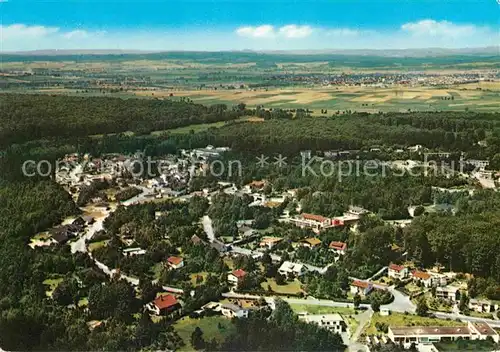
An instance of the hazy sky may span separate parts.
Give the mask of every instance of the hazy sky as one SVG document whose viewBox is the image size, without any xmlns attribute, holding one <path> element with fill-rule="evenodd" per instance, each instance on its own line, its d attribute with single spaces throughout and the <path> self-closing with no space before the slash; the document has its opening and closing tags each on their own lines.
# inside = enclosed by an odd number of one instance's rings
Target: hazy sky
<svg viewBox="0 0 500 352">
<path fill-rule="evenodd" d="M 280 0 L 263 1 L 237 0 L 181 0 L 175 1 L 139 0 L 0 0 L 0 50 L 5 51 L 52 49 L 129 49 L 152 50 L 238 50 L 337 49 L 374 49 L 439 47 L 452 48 L 498 46 L 500 42 L 500 6 L 496 0 L 350 0 L 310 0 L 306 1 Z"/>
</svg>

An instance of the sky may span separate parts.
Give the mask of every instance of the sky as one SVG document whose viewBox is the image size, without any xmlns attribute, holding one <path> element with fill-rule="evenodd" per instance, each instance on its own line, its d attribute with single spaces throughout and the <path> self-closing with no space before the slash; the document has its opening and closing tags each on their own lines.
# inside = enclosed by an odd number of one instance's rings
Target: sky
<svg viewBox="0 0 500 352">
<path fill-rule="evenodd" d="M 500 0 L 267 0 L 178 0 L 174 1 L 146 0 L 0 0 L 0 48 L 1 52 L 55 49 L 107 49 L 159 51 L 178 50 L 205 51 L 234 50 L 303 50 L 358 49 L 455 48 L 467 48 L 500 45 Z"/>
</svg>

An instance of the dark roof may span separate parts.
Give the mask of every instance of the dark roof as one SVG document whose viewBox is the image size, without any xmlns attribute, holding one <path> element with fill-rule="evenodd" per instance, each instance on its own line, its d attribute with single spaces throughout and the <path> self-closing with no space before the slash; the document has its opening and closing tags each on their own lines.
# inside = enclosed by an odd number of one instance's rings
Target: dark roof
<svg viewBox="0 0 500 352">
<path fill-rule="evenodd" d="M 227 250 L 227 248 L 222 242 L 215 240 L 212 242 L 211 242 L 210 246 L 220 252 L 226 252 Z"/>
<path fill-rule="evenodd" d="M 72 223 L 72 224 L 77 226 L 81 226 L 85 225 L 85 223 L 86 221 L 80 216 L 76 218 Z"/>
</svg>

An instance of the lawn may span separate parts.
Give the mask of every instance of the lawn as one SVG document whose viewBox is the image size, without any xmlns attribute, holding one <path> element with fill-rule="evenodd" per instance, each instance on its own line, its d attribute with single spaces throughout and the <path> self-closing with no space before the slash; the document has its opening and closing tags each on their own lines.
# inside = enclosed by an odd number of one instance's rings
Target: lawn
<svg viewBox="0 0 500 352">
<path fill-rule="evenodd" d="M 55 289 L 63 280 L 63 278 L 51 278 L 43 281 L 43 284 L 49 286 L 49 290 L 47 292 L 46 290 L 46 295 L 50 297 L 52 296 L 52 293 Z"/>
<path fill-rule="evenodd" d="M 208 272 L 198 272 L 200 273 L 196 273 L 190 274 L 191 285 L 192 284 L 193 286 L 197 286 L 202 283 L 205 282 L 207 275 L 208 277 Z M 203 279 L 204 280 L 199 283 L 196 282 L 197 278 L 197 276 L 201 276 Z"/>
<path fill-rule="evenodd" d="M 299 280 L 296 279 L 292 282 L 288 282 L 287 281 L 285 285 L 277 285 L 277 284 L 274 279 L 267 279 L 267 281 L 262 283 L 261 282 L 261 287 L 266 290 L 268 290 L 268 286 L 271 286 L 273 292 L 284 294 L 297 294 L 301 292 L 303 292 L 301 288 L 301 284 Z"/>
<path fill-rule="evenodd" d="M 36 235 L 32 238 L 32 240 L 45 241 L 51 238 L 50 234 L 47 232 L 43 232 Z"/>
<path fill-rule="evenodd" d="M 101 240 L 103 241 L 93 242 L 88 245 L 88 250 L 91 252 L 97 249 L 105 246 L 108 241 L 109 240 Z"/>
<path fill-rule="evenodd" d="M 155 279 L 159 280 L 162 274 L 163 270 L 165 266 L 164 264 L 160 262 L 161 263 L 157 263 L 153 266 L 152 266 L 150 270 L 151 270 L 153 274 Z"/>
<path fill-rule="evenodd" d="M 290 307 L 297 313 L 306 312 L 310 314 L 330 314 L 337 313 L 343 315 L 351 315 L 355 314 L 354 309 L 345 307 L 332 307 L 312 305 L 298 304 L 290 304 Z"/>
<path fill-rule="evenodd" d="M 192 319 L 188 317 L 185 317 L 179 320 L 174 324 L 174 328 L 185 343 L 185 346 L 180 350 L 189 351 L 193 350 L 190 341 L 192 333 L 197 326 L 203 331 L 203 337 L 206 341 L 210 341 L 214 338 L 219 342 L 223 342 L 225 338 L 235 331 L 235 328 L 230 319 L 220 316 L 213 316 L 211 317 L 206 317 L 199 319 Z"/>
<path fill-rule="evenodd" d="M 226 121 L 220 121 L 220 122 L 201 124 L 190 125 L 173 129 L 166 130 L 154 131 L 151 134 L 155 136 L 161 135 L 162 133 L 177 134 L 186 134 L 191 133 L 192 130 L 194 134 L 195 133 L 200 132 L 210 129 L 208 128 L 218 128 L 224 126 L 225 122 Z"/>
<path fill-rule="evenodd" d="M 381 317 L 379 313 L 375 313 L 372 318 L 370 324 L 364 332 L 367 336 L 368 335 L 384 334 L 376 329 L 376 323 L 384 323 L 390 326 L 397 326 L 401 327 L 406 326 L 465 326 L 464 323 L 452 320 L 448 320 L 426 317 L 422 317 L 415 315 L 410 314 L 406 315 L 401 313 L 392 313 L 388 316 L 382 316 Z"/>
<path fill-rule="evenodd" d="M 227 265 L 230 270 L 234 270 L 235 269 L 233 260 L 232 259 L 228 257 L 224 257 L 223 260 L 223 262 Z"/>
<path fill-rule="evenodd" d="M 80 307 L 84 306 L 88 306 L 88 299 L 89 298 L 85 297 L 81 299 L 80 299 L 78 303 L 79 308 Z"/>
</svg>

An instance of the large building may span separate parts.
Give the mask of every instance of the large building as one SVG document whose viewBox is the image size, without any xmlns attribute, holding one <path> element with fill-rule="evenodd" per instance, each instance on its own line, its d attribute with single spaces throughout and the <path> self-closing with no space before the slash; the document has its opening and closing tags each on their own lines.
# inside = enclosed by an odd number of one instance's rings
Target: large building
<svg viewBox="0 0 500 352">
<path fill-rule="evenodd" d="M 486 323 L 473 323 L 469 322 L 467 326 L 457 327 L 440 327 L 424 326 L 402 327 L 389 327 L 388 336 L 394 343 L 404 343 L 402 344 L 420 343 L 424 344 L 445 341 L 454 341 L 459 339 L 468 340 L 485 340 L 490 336 L 495 342 L 499 342 L 499 336 L 493 328 Z"/>
<path fill-rule="evenodd" d="M 305 314 L 303 315 L 299 315 L 299 319 L 300 319 L 308 323 L 312 323 L 329 330 L 335 333 L 341 333 L 347 331 L 347 326 L 342 317 L 338 314 Z"/>
</svg>

